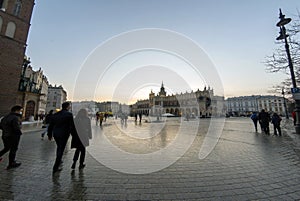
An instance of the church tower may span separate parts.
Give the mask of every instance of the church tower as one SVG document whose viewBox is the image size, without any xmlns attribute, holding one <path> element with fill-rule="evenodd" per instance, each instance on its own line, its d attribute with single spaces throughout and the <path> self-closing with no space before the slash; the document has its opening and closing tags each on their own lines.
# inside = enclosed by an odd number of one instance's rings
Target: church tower
<svg viewBox="0 0 300 201">
<path fill-rule="evenodd" d="M 165 89 L 163 83 L 162 81 L 162 83 L 159 94 L 160 97 L 165 97 L 166 95 Z"/>
<path fill-rule="evenodd" d="M 31 18 L 34 5 L 34 0 L 0 0 L 0 45 L 1 49 L 0 54 L 0 82 L 1 86 L 0 95 L 0 116 L 4 115 L 5 113 L 9 112 L 11 107 L 17 104 L 22 106 L 22 99 L 18 91 L 21 73 L 27 44 L 26 43 L 27 41 Z"/>
</svg>

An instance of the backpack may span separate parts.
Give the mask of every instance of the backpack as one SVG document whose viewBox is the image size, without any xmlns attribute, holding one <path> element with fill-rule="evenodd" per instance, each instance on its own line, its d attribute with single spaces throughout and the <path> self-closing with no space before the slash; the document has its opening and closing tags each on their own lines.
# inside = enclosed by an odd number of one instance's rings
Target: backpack
<svg viewBox="0 0 300 201">
<path fill-rule="evenodd" d="M 255 113 L 256 114 L 252 114 L 250 118 L 253 120 L 257 120 L 258 118 L 257 114 Z"/>
</svg>

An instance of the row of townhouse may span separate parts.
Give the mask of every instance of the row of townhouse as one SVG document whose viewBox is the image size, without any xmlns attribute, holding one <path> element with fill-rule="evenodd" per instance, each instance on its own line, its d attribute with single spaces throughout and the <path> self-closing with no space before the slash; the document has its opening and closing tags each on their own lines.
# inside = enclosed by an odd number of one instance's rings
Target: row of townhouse
<svg viewBox="0 0 300 201">
<path fill-rule="evenodd" d="M 283 116 L 287 113 L 286 112 L 290 113 L 287 106 L 291 104 L 290 103 L 288 99 L 279 96 L 265 95 L 266 96 L 260 95 L 253 95 L 251 96 L 244 96 L 228 98 L 226 100 L 227 114 L 231 116 L 247 116 L 251 114 L 253 112 L 258 112 L 264 109 L 269 112 L 275 112 Z"/>
</svg>

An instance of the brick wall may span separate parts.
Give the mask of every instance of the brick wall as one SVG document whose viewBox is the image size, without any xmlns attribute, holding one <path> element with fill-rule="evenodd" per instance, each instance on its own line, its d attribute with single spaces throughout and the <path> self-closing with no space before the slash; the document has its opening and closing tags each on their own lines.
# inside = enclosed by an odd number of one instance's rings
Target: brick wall
<svg viewBox="0 0 300 201">
<path fill-rule="evenodd" d="M 10 108 L 15 105 L 18 104 L 22 105 L 22 99 L 18 90 L 23 60 L 25 53 L 26 45 L 32 12 L 34 4 L 34 0 L 27 0 L 23 2 L 21 10 L 19 16 L 13 16 L 13 10 L 15 1 L 8 1 L 7 7 L 5 11 L 0 11 L 0 15 L 3 22 L 0 34 L 0 86 L 1 84 L 0 93 L 0 116 L 1 116 L 9 112 Z M 14 38 L 10 38 L 5 35 L 7 24 L 11 22 L 15 23 L 16 27 Z"/>
</svg>

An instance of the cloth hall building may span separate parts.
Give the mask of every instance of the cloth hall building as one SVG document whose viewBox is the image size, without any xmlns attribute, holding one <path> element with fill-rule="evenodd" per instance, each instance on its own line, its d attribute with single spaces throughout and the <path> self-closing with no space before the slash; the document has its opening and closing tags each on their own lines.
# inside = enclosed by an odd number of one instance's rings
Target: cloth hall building
<svg viewBox="0 0 300 201">
<path fill-rule="evenodd" d="M 218 96 L 214 96 L 213 89 L 208 88 L 204 87 L 203 91 L 200 90 L 177 94 L 167 95 L 163 83 L 162 84 L 159 93 L 155 94 L 152 89 L 149 95 L 149 99 L 143 100 L 138 100 L 135 104 L 131 106 L 131 113 L 140 113 L 146 115 L 154 116 L 163 114 L 168 113 L 172 114 L 176 116 L 184 116 L 188 115 L 190 116 L 201 117 L 222 116 L 224 112 L 223 108 L 224 106 L 224 97 Z"/>
</svg>

